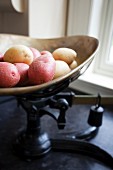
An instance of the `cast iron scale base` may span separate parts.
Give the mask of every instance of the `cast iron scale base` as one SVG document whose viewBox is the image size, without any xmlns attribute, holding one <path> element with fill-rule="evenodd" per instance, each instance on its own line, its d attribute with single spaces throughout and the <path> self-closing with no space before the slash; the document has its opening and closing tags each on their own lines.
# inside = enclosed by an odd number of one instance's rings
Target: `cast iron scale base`
<svg viewBox="0 0 113 170">
<path fill-rule="evenodd" d="M 72 104 L 73 94 L 73 92 L 62 92 L 52 96 L 43 98 L 39 97 L 39 95 L 34 94 L 30 94 L 18 96 L 17 97 L 18 104 L 22 106 L 22 108 L 26 111 L 27 115 L 27 126 L 25 130 L 20 133 L 14 142 L 13 147 L 15 153 L 22 158 L 26 160 L 31 160 L 44 155 L 50 151 L 51 149 L 55 151 L 65 151 L 78 153 L 85 154 L 94 158 L 100 161 L 113 168 L 113 159 L 111 155 L 102 149 L 86 141 L 89 139 L 94 137 L 98 132 L 100 125 L 101 127 L 102 121 L 103 109 L 100 105 L 100 96 L 98 96 L 98 102 L 96 105 L 91 107 L 88 123 L 91 127 L 81 133 L 77 133 L 79 134 L 73 137 L 76 139 L 71 138 L 71 139 L 66 138 L 62 138 L 50 139 L 47 133 L 46 132 L 42 132 L 40 122 L 40 118 L 45 115 L 48 115 L 52 117 L 57 123 L 59 129 L 64 129 L 66 123 L 65 114 L 68 109 Z M 56 112 L 52 111 L 55 109 L 59 110 Z"/>
</svg>

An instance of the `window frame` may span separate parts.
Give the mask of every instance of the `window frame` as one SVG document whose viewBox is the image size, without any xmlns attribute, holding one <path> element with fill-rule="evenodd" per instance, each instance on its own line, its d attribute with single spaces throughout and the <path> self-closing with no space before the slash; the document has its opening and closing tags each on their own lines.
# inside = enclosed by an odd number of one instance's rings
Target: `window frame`
<svg viewBox="0 0 113 170">
<path fill-rule="evenodd" d="M 105 24 L 107 28 L 109 22 L 106 24 L 106 17 L 108 17 L 108 13 L 109 1 L 113 1 L 111 0 L 84 0 L 86 1 L 80 0 L 70 0 L 69 3 L 69 7 L 68 11 L 69 11 L 68 17 L 67 34 L 68 35 L 86 34 L 90 36 L 93 36 L 99 39 L 100 44 L 98 53 L 96 55 L 94 60 L 91 65 L 86 72 L 70 85 L 70 87 L 84 92 L 94 94 L 94 93 L 109 94 L 113 94 L 113 78 L 107 73 L 111 72 L 110 67 L 108 71 L 107 67 L 103 69 L 102 67 L 105 63 L 100 65 L 100 61 L 103 62 L 103 48 L 108 48 L 108 46 L 106 47 L 106 43 L 104 42 L 106 38 L 104 36 L 105 32 Z M 94 13 L 95 7 L 97 9 L 98 9 L 95 17 Z M 92 29 L 95 25 L 96 23 L 96 30 Z M 80 18 L 84 18 L 81 23 Z M 107 40 L 108 42 L 110 37 L 110 36 L 109 36 Z M 84 16 L 85 12 L 86 14 L 85 19 Z M 93 18 L 93 23 L 92 20 L 92 16 Z M 108 27 L 107 29 L 106 27 L 107 31 L 108 31 Z M 104 40 L 103 42 L 103 36 Z"/>
</svg>

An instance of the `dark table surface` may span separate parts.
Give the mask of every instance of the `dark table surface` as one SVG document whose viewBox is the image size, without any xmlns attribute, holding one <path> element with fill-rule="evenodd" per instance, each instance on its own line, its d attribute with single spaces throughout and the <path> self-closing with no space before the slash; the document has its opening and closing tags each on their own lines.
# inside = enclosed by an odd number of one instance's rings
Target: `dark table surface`
<svg viewBox="0 0 113 170">
<path fill-rule="evenodd" d="M 11 96 L 10 97 L 4 96 L 6 97 L 2 96 L 0 98 L 0 170 L 65 170 L 102 170 L 109 170 L 110 168 L 105 165 L 97 160 L 86 155 L 78 154 L 77 153 L 59 152 L 51 150 L 47 155 L 41 158 L 33 160 L 34 161 L 26 161 L 21 159 L 13 153 L 12 146 L 12 142 L 14 138 L 20 130 L 26 127 L 26 113 L 22 108 L 17 106 L 17 102 L 15 98 Z M 66 121 L 67 119 L 66 125 L 64 130 L 58 130 L 57 124 L 56 123 L 52 118 L 48 116 L 44 116 L 41 120 L 41 125 L 42 129 L 46 131 L 52 139 L 56 136 L 61 136 L 70 135 L 70 133 L 75 133 L 75 134 L 82 130 L 87 128 L 89 126 L 87 123 L 89 112 L 91 106 L 89 105 L 73 105 L 73 106 L 69 108 L 66 114 Z M 96 137 L 90 140 L 89 142 L 94 144 L 105 150 L 111 155 L 113 155 L 113 106 L 104 106 L 105 111 L 104 109 L 103 123 L 99 130 L 99 131 Z"/>
</svg>

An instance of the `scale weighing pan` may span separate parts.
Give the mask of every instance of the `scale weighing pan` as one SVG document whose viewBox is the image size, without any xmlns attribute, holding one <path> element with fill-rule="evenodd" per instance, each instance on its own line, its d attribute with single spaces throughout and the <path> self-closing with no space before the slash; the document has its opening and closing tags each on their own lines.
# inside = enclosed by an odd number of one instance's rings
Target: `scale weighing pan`
<svg viewBox="0 0 113 170">
<path fill-rule="evenodd" d="M 47 96 L 51 96 L 54 92 L 54 94 L 57 93 L 62 90 L 66 87 L 73 81 L 77 79 L 80 75 L 84 73 L 93 60 L 98 48 L 99 42 L 96 38 L 85 35 L 66 36 L 57 38 L 45 39 L 32 38 L 28 36 L 9 34 L 0 34 L 0 52 L 3 53 L 10 47 L 16 44 L 21 44 L 25 45 L 29 47 L 33 47 L 39 50 L 39 51 L 46 50 L 50 51 L 51 53 L 56 49 L 62 47 L 67 47 L 72 49 L 76 51 L 77 53 L 77 60 L 78 66 L 69 73 L 64 76 L 55 79 L 49 82 L 38 85 L 28 86 L 22 87 L 2 88 L 0 88 L 0 95 L 21 95 L 33 93 L 37 93 L 37 96 L 42 97 L 46 95 Z"/>
</svg>

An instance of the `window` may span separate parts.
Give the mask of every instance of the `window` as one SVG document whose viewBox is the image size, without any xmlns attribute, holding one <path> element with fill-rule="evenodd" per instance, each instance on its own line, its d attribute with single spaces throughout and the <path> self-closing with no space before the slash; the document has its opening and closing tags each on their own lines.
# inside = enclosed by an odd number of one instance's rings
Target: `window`
<svg viewBox="0 0 113 170">
<path fill-rule="evenodd" d="M 99 34 L 98 36 L 100 40 L 100 48 L 99 57 L 97 59 L 96 65 L 94 69 L 95 72 L 108 76 L 112 77 L 113 78 L 113 47 L 113 9 L 112 11 L 113 5 L 113 1 L 111 0 L 108 0 L 104 1 L 106 2 L 102 1 L 101 6 L 101 19 L 99 29 Z"/>
<path fill-rule="evenodd" d="M 76 89 L 90 93 L 95 93 L 100 92 L 103 94 L 113 94 L 113 9 L 113 1 L 111 0 L 84 0 L 86 1 L 80 0 L 70 0 L 69 8 L 68 29 L 68 35 L 85 34 L 96 37 L 99 39 L 100 45 L 98 53 L 96 55 L 95 59 L 89 68 L 78 80 L 73 83 L 72 83 L 71 87 L 76 88 Z"/>
</svg>

